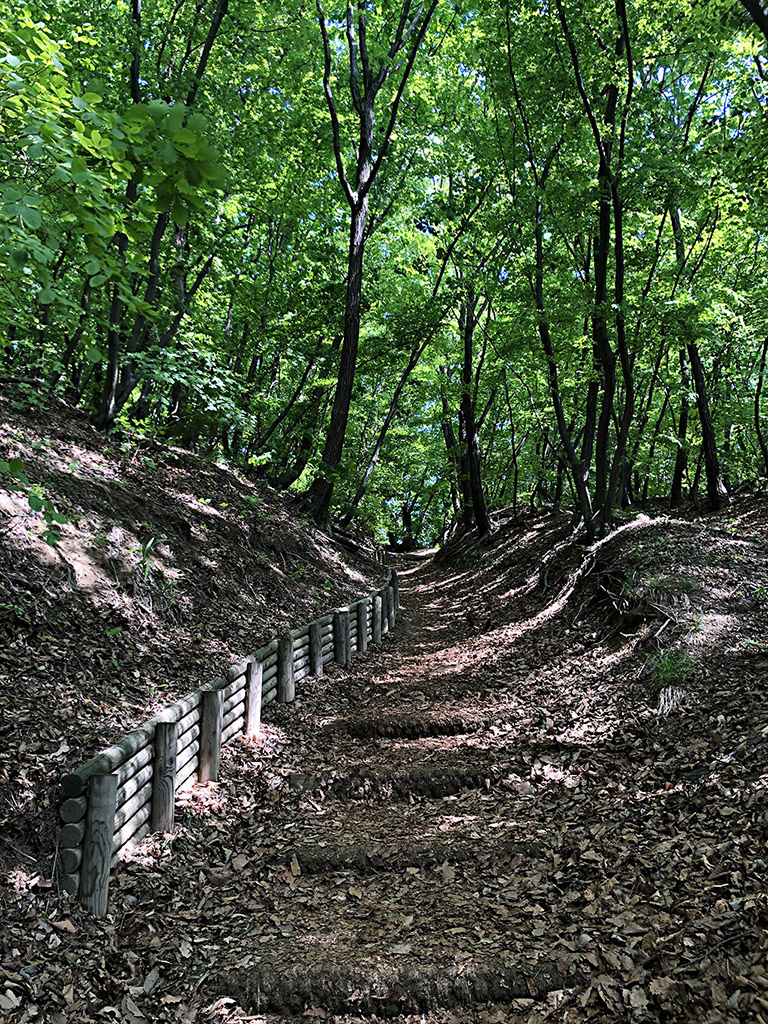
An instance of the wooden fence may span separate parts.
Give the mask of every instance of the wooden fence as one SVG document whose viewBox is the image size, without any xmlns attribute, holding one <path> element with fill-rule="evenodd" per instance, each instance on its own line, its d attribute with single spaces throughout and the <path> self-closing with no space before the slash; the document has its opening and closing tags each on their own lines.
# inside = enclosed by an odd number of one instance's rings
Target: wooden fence
<svg viewBox="0 0 768 1024">
<path fill-rule="evenodd" d="M 397 571 L 392 569 L 386 584 L 377 592 L 297 629 L 257 650 L 206 686 L 196 690 L 62 778 L 57 872 L 60 887 L 97 916 L 107 913 L 109 873 L 120 857 L 151 832 L 173 831 L 176 792 L 197 782 L 217 781 L 221 746 L 241 734 L 251 738 L 259 733 L 262 709 L 273 700 L 287 704 L 294 699 L 296 684 L 311 675 L 320 676 L 329 661 L 347 667 L 354 652 L 364 652 L 370 643 L 377 644 L 394 625 L 399 606 Z"/>
</svg>

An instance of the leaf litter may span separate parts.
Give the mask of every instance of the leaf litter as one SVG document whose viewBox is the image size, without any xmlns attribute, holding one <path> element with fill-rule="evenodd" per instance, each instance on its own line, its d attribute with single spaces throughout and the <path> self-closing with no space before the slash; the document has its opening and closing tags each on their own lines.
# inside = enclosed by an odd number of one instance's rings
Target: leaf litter
<svg viewBox="0 0 768 1024">
<path fill-rule="evenodd" d="M 768 1022 L 765 835 L 768 732 L 764 701 L 766 605 L 759 588 L 768 586 L 765 513 L 747 500 L 718 519 L 640 520 L 590 554 L 568 545 L 547 561 L 568 527 L 554 518 L 500 524 L 491 546 L 441 562 L 404 564 L 401 569 L 404 615 L 382 647 L 302 688 L 293 707 L 271 708 L 261 741 L 234 744 L 224 752 L 222 780 L 184 795 L 175 835 L 149 838 L 114 874 L 110 917 L 96 922 L 54 895 L 44 877 L 18 874 L 12 911 L 3 923 L 2 1007 L 9 1020 L 235 1020 L 419 1021 L 425 1024 L 579 1021 Z M 662 703 L 658 674 L 647 667 L 675 649 L 689 657 L 675 684 L 684 696 L 671 708 Z M 652 575 L 687 581 L 678 592 Z"/>
</svg>

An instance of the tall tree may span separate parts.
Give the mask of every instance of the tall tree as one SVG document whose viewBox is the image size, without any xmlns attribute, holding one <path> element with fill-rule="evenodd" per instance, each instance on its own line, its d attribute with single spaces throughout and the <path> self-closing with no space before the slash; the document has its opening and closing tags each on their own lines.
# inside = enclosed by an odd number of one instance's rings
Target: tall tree
<svg viewBox="0 0 768 1024">
<path fill-rule="evenodd" d="M 333 473 L 341 461 L 353 389 L 359 344 L 364 254 L 371 193 L 391 142 L 408 79 L 439 0 L 433 0 L 426 10 L 423 0 L 417 7 L 409 0 L 402 0 L 396 24 L 388 45 L 380 42 L 385 26 L 378 31 L 375 48 L 369 45 L 368 24 L 369 0 L 359 0 L 355 25 L 355 10 L 350 2 L 346 10 L 346 42 L 349 67 L 349 91 L 357 129 L 351 180 L 347 172 L 345 148 L 342 139 L 342 124 L 337 108 L 331 80 L 333 60 L 328 23 L 318 0 L 317 10 L 324 51 L 324 92 L 330 115 L 337 175 L 350 211 L 350 221 L 343 337 L 337 382 L 320 470 L 308 493 L 307 499 L 314 520 L 322 526 L 328 525 L 334 486 Z M 383 131 L 377 138 L 375 111 L 380 92 L 393 75 L 399 77 Z"/>
</svg>

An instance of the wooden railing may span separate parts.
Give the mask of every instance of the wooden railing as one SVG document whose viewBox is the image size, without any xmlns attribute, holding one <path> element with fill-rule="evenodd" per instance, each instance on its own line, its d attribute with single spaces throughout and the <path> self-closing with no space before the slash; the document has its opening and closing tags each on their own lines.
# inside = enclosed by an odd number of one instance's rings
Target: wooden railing
<svg viewBox="0 0 768 1024">
<path fill-rule="evenodd" d="M 393 569 L 382 589 L 274 640 L 230 668 L 225 675 L 196 690 L 62 778 L 57 869 L 59 886 L 95 915 L 107 912 L 110 867 L 150 832 L 172 832 L 176 793 L 196 782 L 217 781 L 221 746 L 241 734 L 252 738 L 259 733 L 262 709 L 273 700 L 287 704 L 294 699 L 296 684 L 312 675 L 320 676 L 329 661 L 347 667 L 354 652 L 363 652 L 394 627 L 399 605 L 397 572 Z"/>
</svg>

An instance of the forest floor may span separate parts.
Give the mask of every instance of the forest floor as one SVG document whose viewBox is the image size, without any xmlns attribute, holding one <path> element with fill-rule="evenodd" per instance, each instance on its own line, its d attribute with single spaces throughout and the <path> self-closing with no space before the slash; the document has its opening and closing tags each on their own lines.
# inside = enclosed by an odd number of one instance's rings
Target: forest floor
<svg viewBox="0 0 768 1024">
<path fill-rule="evenodd" d="M 425 1024 L 481 1024 L 606 1021 L 768 1022 L 768 907 L 765 839 L 768 828 L 768 714 L 765 708 L 768 601 L 768 517 L 763 500 L 744 499 L 715 518 L 634 518 L 589 552 L 566 542 L 567 522 L 557 517 L 500 522 L 490 545 L 400 564 L 403 617 L 381 647 L 302 686 L 293 706 L 269 707 L 261 739 L 224 748 L 221 782 L 194 788 L 182 798 L 175 835 L 147 839 L 113 876 L 110 915 L 100 922 L 18 878 L 2 928 L 1 1004 L 10 1021 L 69 1021 L 345 1022 L 389 1020 Z"/>
<path fill-rule="evenodd" d="M 304 522 L 296 505 L 263 483 L 254 482 L 209 459 L 137 434 L 97 434 L 85 414 L 52 399 L 33 405 L 23 394 L 0 394 L 0 459 L 22 458 L 27 475 L 68 519 L 56 546 L 45 543 L 43 516 L 31 510 L 25 495 L 8 487 L 12 480 L 0 476 L 0 691 L 6 712 L 0 720 L 0 875 L 24 866 L 32 887 L 49 888 L 57 825 L 54 809 L 60 777 L 134 728 L 279 634 L 366 594 L 382 584 L 387 570 L 362 551 L 357 555 Z"/>
</svg>

